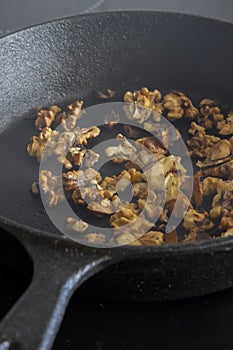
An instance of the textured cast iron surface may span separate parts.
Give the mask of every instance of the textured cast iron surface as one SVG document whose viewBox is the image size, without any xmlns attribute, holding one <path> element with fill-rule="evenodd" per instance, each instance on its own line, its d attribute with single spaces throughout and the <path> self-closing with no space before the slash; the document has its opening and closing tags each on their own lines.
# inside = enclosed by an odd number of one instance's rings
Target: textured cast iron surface
<svg viewBox="0 0 233 350">
<path fill-rule="evenodd" d="M 127 89 L 135 89 L 145 85 L 151 88 L 160 88 L 164 92 L 173 89 L 183 90 L 198 102 L 201 97 L 217 98 L 224 104 L 232 104 L 233 42 L 233 28 L 231 24 L 184 15 L 147 12 L 124 12 L 99 14 L 70 18 L 28 29 L 0 40 L 0 127 L 2 131 L 0 138 L 0 156 L 3 161 L 0 172 L 0 214 L 30 229 L 2 219 L 1 226 L 8 230 L 24 244 L 35 262 L 34 283 L 31 288 L 0 327 L 0 333 L 5 332 L 5 338 L 25 343 L 23 349 L 38 348 L 43 340 L 43 350 L 50 348 L 72 291 L 87 278 L 114 262 L 119 262 L 93 278 L 90 282 L 94 292 L 104 293 L 109 297 L 147 300 L 160 299 L 172 299 L 203 294 L 233 286 L 232 257 L 233 239 L 177 246 L 126 248 L 111 250 L 93 250 L 63 239 L 50 222 L 44 212 L 40 200 L 32 198 L 29 188 L 32 181 L 37 177 L 38 169 L 34 159 L 30 159 L 26 153 L 26 145 L 34 130 L 32 116 L 35 109 L 51 103 L 63 104 L 78 98 L 88 99 L 88 103 L 93 103 L 93 91 L 111 88 L 117 91 L 117 98 L 121 99 L 123 91 Z M 34 324 L 37 334 L 28 334 L 22 324 L 16 335 L 13 319 L 18 320 L 22 316 Z M 30 311 L 35 303 L 35 289 L 37 304 L 38 319 L 33 318 Z M 52 275 L 48 273 L 48 282 L 45 275 L 50 265 L 52 269 Z M 39 311 L 48 308 L 48 313 Z"/>
</svg>

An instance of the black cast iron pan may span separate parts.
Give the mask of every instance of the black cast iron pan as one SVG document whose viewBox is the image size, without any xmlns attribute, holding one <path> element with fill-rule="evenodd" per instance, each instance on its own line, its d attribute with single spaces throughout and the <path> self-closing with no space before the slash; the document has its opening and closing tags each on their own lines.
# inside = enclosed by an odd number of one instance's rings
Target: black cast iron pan
<svg viewBox="0 0 233 350">
<path fill-rule="evenodd" d="M 173 299 L 201 295 L 233 286 L 233 238 L 182 245 L 165 245 L 161 247 L 123 247 L 115 249 L 97 249 L 81 246 L 63 237 L 53 226 L 46 215 L 39 199 L 35 201 L 30 192 L 30 184 L 38 175 L 38 167 L 34 160 L 28 157 L 25 147 L 34 130 L 32 116 L 35 109 L 52 103 L 63 104 L 80 97 L 94 104 L 93 91 L 104 91 L 109 87 L 117 92 L 116 99 L 120 100 L 123 92 L 128 89 L 137 89 L 143 85 L 153 88 L 157 87 L 165 91 L 176 89 L 184 91 L 197 101 L 204 96 L 220 99 L 222 104 L 232 104 L 233 44 L 233 26 L 228 23 L 186 15 L 151 12 L 109 12 L 109 13 L 86 15 L 65 19 L 30 28 L 0 39 L 0 157 L 1 161 L 0 182 L 0 225 L 18 239 L 26 248 L 34 263 L 34 272 L 31 285 L 0 325 L 1 341 L 0 349 L 45 350 L 50 349 L 71 295 L 75 289 L 90 277 L 101 270 L 107 269 L 92 280 L 94 292 L 102 292 L 116 298 L 128 298 L 137 300 Z"/>
</svg>

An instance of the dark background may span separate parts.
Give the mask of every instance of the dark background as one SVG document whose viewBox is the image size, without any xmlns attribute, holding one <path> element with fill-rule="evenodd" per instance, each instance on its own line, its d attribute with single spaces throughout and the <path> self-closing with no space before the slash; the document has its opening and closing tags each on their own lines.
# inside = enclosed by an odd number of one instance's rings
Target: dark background
<svg viewBox="0 0 233 350">
<path fill-rule="evenodd" d="M 101 300 L 101 295 L 95 300 L 85 299 L 80 293 L 80 291 L 76 292 L 71 301 L 53 350 L 116 350 L 126 349 L 124 350 L 181 349 L 233 349 L 233 339 L 232 335 L 233 323 L 233 289 L 208 296 L 186 300 L 171 302 L 142 303 L 138 304 L 108 301 Z M 218 1 L 214 0 L 155 0 L 134 1 L 130 0 L 108 0 L 104 1 L 86 0 L 0 0 L 0 34 L 33 24 L 64 16 L 93 11 L 102 11 L 114 9 L 152 9 L 177 11 L 202 15 L 226 20 L 233 21 L 233 1 L 227 0 Z M 0 318 L 3 317 L 27 286 L 30 280 L 30 274 L 20 274 L 0 263 Z M 16 259 L 18 264 L 21 264 L 23 252 L 19 249 Z"/>
</svg>

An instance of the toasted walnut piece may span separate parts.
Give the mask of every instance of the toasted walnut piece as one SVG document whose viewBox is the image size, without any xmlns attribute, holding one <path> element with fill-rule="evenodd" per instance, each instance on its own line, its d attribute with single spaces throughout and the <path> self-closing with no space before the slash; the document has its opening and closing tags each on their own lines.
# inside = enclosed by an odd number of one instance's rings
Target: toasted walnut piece
<svg viewBox="0 0 233 350">
<path fill-rule="evenodd" d="M 124 125 L 123 129 L 126 136 L 126 137 L 130 138 L 134 138 L 138 136 L 139 132 L 135 127 L 129 124 L 124 124 Z"/>
<path fill-rule="evenodd" d="M 62 186 L 62 181 L 60 181 L 60 177 L 58 176 L 53 176 L 51 172 L 46 170 L 42 170 L 40 173 L 39 180 L 40 184 L 40 188 L 46 196 L 46 200 L 48 203 L 50 207 L 55 206 L 61 201 L 65 200 L 64 192 Z"/>
<path fill-rule="evenodd" d="M 179 157 L 174 156 L 170 155 L 170 156 L 164 158 L 155 163 L 150 165 L 144 172 L 145 177 L 147 180 L 152 189 L 163 190 L 165 187 L 165 176 L 170 172 L 179 172 L 181 181 L 186 174 L 186 170 L 181 164 L 181 158 Z"/>
<path fill-rule="evenodd" d="M 201 181 L 201 177 L 202 173 L 199 171 L 195 174 L 194 178 L 193 187 L 193 196 L 194 202 L 197 208 L 201 208 L 203 201 L 203 190 Z"/>
<path fill-rule="evenodd" d="M 50 109 L 40 109 L 37 113 L 35 123 L 35 127 L 36 125 L 37 129 L 41 130 L 45 127 L 50 127 L 55 118 L 57 114 L 61 112 L 61 109 L 57 106 L 53 105 L 48 108 Z"/>
<path fill-rule="evenodd" d="M 233 236 L 233 227 L 229 227 L 226 231 L 221 234 L 221 237 L 228 237 Z"/>
<path fill-rule="evenodd" d="M 102 179 L 100 173 L 95 170 L 96 169 L 89 168 L 85 170 L 79 170 L 77 171 L 73 170 L 69 172 L 65 173 L 63 173 L 63 182 L 66 190 L 69 191 L 74 190 L 80 187 L 87 187 L 85 186 L 92 187 L 90 186 L 96 187 Z"/>
<path fill-rule="evenodd" d="M 186 213 L 183 221 L 183 225 L 186 230 L 189 231 L 197 227 L 207 230 L 213 229 L 214 225 L 209 218 L 209 216 L 207 212 L 198 212 L 197 210 L 190 208 Z"/>
<path fill-rule="evenodd" d="M 59 136 L 59 132 L 55 131 L 48 127 L 46 127 L 40 132 L 39 136 L 33 136 L 31 139 L 31 143 L 27 146 L 27 150 L 30 156 L 32 156 L 36 157 L 38 162 L 40 162 L 46 148 L 46 155 L 46 156 L 50 156 L 53 152 L 54 144 L 56 144 L 56 140 Z M 49 145 L 51 146 L 47 148 L 46 147 L 47 145 L 48 141 L 50 141 Z"/>
<path fill-rule="evenodd" d="M 107 89 L 107 93 L 106 94 L 100 91 L 97 92 L 98 97 L 101 99 L 110 99 L 114 97 L 116 93 L 115 91 L 111 89 Z"/>
<path fill-rule="evenodd" d="M 151 219 L 155 218 L 156 216 L 159 217 L 159 216 L 162 211 L 162 210 L 158 205 L 158 198 L 156 194 L 151 190 L 149 190 L 148 193 L 148 195 L 146 199 L 143 199 L 139 198 L 137 202 L 140 209 L 145 211 L 146 216 Z"/>
<path fill-rule="evenodd" d="M 162 154 L 163 155 L 167 154 L 167 151 L 155 137 L 142 137 L 144 138 L 137 139 L 136 142 L 141 145 L 142 145 L 148 149 L 149 151 L 150 152 L 156 155 L 158 154 Z"/>
<path fill-rule="evenodd" d="M 226 120 L 219 121 L 217 124 L 217 129 L 219 130 L 219 134 L 222 135 L 229 135 L 233 134 L 233 110 L 231 111 L 230 111 L 226 119 Z"/>
<path fill-rule="evenodd" d="M 67 229 L 71 231 L 76 231 L 74 232 L 82 233 L 87 230 L 88 226 L 88 224 L 80 219 L 78 220 L 72 217 L 68 217 L 67 220 Z"/>
<path fill-rule="evenodd" d="M 157 122 L 160 118 L 163 111 L 163 106 L 161 102 L 161 97 L 162 99 L 161 93 L 157 90 L 151 91 L 147 88 L 144 87 L 137 91 L 133 92 L 127 91 L 124 96 L 124 101 L 132 105 L 125 106 L 124 108 L 127 117 L 131 120 L 137 120 L 140 124 L 145 122 L 152 114 L 154 118 Z M 139 108 L 143 106 L 145 108 Z"/>
<path fill-rule="evenodd" d="M 181 92 L 177 91 L 171 91 L 170 93 L 165 96 L 164 95 L 164 100 L 163 105 L 165 110 L 167 110 L 167 118 L 171 120 L 175 120 L 180 119 L 184 116 L 188 118 L 195 118 L 199 113 L 197 109 L 193 105 L 191 101 L 186 95 Z"/>
<path fill-rule="evenodd" d="M 196 228 L 191 229 L 189 233 L 186 236 L 182 242 L 185 243 L 187 243 L 202 240 L 211 239 L 211 236 L 208 234 L 202 229 L 198 227 L 194 227 Z"/>
<path fill-rule="evenodd" d="M 171 214 L 176 218 L 182 218 L 184 213 L 187 209 L 188 208 L 192 208 L 192 206 L 189 199 L 187 197 L 182 191 L 178 191 L 177 196 L 177 198 L 171 201 L 166 201 L 165 205 L 165 209 L 167 209 L 169 213 L 173 213 Z"/>
<path fill-rule="evenodd" d="M 135 183 L 133 186 L 133 196 L 136 197 L 140 198 L 141 199 L 146 199 L 148 195 L 148 184 L 143 182 L 138 182 L 140 183 Z"/>
<path fill-rule="evenodd" d="M 178 243 L 179 240 L 178 237 L 176 230 L 172 231 L 168 233 L 165 233 L 164 236 L 164 242 L 170 244 L 174 244 Z"/>
<path fill-rule="evenodd" d="M 83 116 L 84 112 L 82 109 L 83 107 L 83 101 L 81 100 L 77 100 L 72 104 L 68 105 L 67 110 L 67 111 L 59 113 L 56 117 L 56 122 L 60 124 L 61 122 L 61 124 L 66 131 L 73 130 L 75 127 L 78 120 Z"/>
<path fill-rule="evenodd" d="M 85 235 L 84 238 L 87 242 L 99 244 L 105 243 L 106 239 L 105 235 L 100 233 L 89 233 Z"/>
<path fill-rule="evenodd" d="M 137 240 L 129 244 L 132 245 L 159 245 L 163 244 L 164 240 L 164 236 L 162 232 L 156 231 L 149 231 L 142 237 Z"/>
<path fill-rule="evenodd" d="M 128 174 L 130 175 L 130 182 L 134 184 L 135 183 L 142 182 L 144 179 L 144 174 L 139 171 L 136 170 L 138 169 L 132 168 L 128 170 Z"/>
<path fill-rule="evenodd" d="M 117 125 L 120 121 L 120 115 L 114 111 L 112 111 L 112 112 L 106 115 L 104 119 L 104 124 L 110 128 L 111 128 Z"/>
<path fill-rule="evenodd" d="M 232 148 L 231 143 L 227 140 L 223 139 L 225 140 L 220 140 L 212 146 L 207 154 L 206 158 L 203 162 L 199 161 L 197 162 L 197 166 L 202 167 L 211 166 L 209 165 L 218 164 L 224 162 L 230 156 L 232 152 Z"/>
<path fill-rule="evenodd" d="M 221 138 L 211 135 L 207 135 L 204 127 L 200 126 L 195 122 L 191 122 L 191 127 L 188 132 L 194 136 L 189 140 L 187 142 L 188 148 L 191 156 L 194 157 L 198 157 L 203 158 L 207 157 L 213 146 L 219 142 Z"/>
<path fill-rule="evenodd" d="M 39 194 L 39 181 L 34 181 L 32 185 L 31 186 L 31 190 L 33 195 L 35 195 Z"/>
<path fill-rule="evenodd" d="M 123 208 L 122 210 L 112 215 L 110 219 L 110 223 L 113 227 L 117 228 L 125 225 L 133 221 L 137 218 L 137 216 L 132 210 L 127 208 Z"/>
<path fill-rule="evenodd" d="M 176 200 L 181 184 L 181 180 L 177 173 L 173 172 L 169 172 L 165 178 L 165 183 L 164 181 L 166 192 L 166 202 Z"/>
<path fill-rule="evenodd" d="M 130 157 L 134 157 L 136 152 L 136 148 L 121 134 L 119 134 L 118 133 L 117 138 L 120 142 L 119 141 L 119 145 L 115 146 L 110 146 L 105 149 L 105 152 L 108 157 L 114 157 L 123 161 L 128 158 Z"/>
<path fill-rule="evenodd" d="M 218 177 L 224 179 L 233 180 L 233 160 L 231 160 L 217 166 L 205 169 L 203 169 L 201 173 L 203 177 L 209 177 L 207 176 L 214 177 Z"/>
<path fill-rule="evenodd" d="M 92 212 L 100 214 L 104 214 L 109 215 L 113 213 L 115 211 L 112 203 L 108 198 L 104 198 L 99 201 L 96 201 L 96 200 L 93 202 L 88 204 L 87 208 Z"/>
<path fill-rule="evenodd" d="M 92 138 L 96 138 L 100 134 L 100 130 L 97 126 L 93 126 L 89 128 L 76 128 L 74 131 L 76 135 L 76 139 L 78 144 L 82 145 L 86 145 L 87 144 L 87 140 Z"/>
<path fill-rule="evenodd" d="M 216 126 L 216 124 L 224 119 L 224 117 L 220 109 L 217 105 L 215 101 L 208 99 L 203 99 L 200 103 L 199 108 L 200 106 L 200 114 L 198 117 L 198 123 L 205 127 L 205 129 L 211 129 Z"/>
</svg>

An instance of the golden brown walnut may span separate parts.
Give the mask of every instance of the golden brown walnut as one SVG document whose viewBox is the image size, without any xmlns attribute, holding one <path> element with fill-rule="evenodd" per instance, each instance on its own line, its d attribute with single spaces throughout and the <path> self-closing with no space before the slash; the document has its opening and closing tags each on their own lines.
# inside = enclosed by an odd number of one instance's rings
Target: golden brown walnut
<svg viewBox="0 0 233 350">
<path fill-rule="evenodd" d="M 220 140 L 216 143 L 210 148 L 209 147 L 209 152 L 208 152 L 205 160 L 203 161 L 199 161 L 197 162 L 197 166 L 200 167 L 200 168 L 209 166 L 215 164 L 219 164 L 227 160 L 231 156 L 232 152 L 232 147 L 231 143 L 227 140 L 223 139 L 225 140 Z"/>
<path fill-rule="evenodd" d="M 36 157 L 38 162 L 40 162 L 45 150 L 47 144 L 50 140 L 51 150 L 46 149 L 46 155 L 51 155 L 53 152 L 53 143 L 56 143 L 56 141 L 59 135 L 59 132 L 55 131 L 48 127 L 45 127 L 39 134 L 38 136 L 33 136 L 31 139 L 31 143 L 27 146 L 27 150 L 30 156 L 32 156 Z"/>
<path fill-rule="evenodd" d="M 200 126 L 195 122 L 191 122 L 191 127 L 188 132 L 189 132 L 189 134 L 193 135 L 191 139 L 187 141 L 188 148 L 191 156 L 194 157 L 198 157 L 203 158 L 207 157 L 212 147 L 220 141 L 220 138 L 212 135 L 207 135 L 204 127 Z"/>
<path fill-rule="evenodd" d="M 198 227 L 196 227 L 191 230 L 190 231 L 186 236 L 183 241 L 183 243 L 188 243 L 203 240 L 211 239 L 211 236 L 205 232 L 206 231 Z"/>
<path fill-rule="evenodd" d="M 94 138 L 95 138 L 100 135 L 100 130 L 97 126 L 93 126 L 89 128 L 76 128 L 74 131 L 76 135 L 76 140 L 78 144 L 82 145 L 86 145 L 88 140 Z"/>
<path fill-rule="evenodd" d="M 135 241 L 129 244 L 132 245 L 162 245 L 164 242 L 164 235 L 162 232 L 156 231 L 149 231 L 142 237 Z"/>
<path fill-rule="evenodd" d="M 135 120 L 142 124 L 152 115 L 156 121 L 159 121 L 163 111 L 163 106 L 161 101 L 162 97 L 160 91 L 156 90 L 152 91 L 145 87 L 140 90 L 133 92 L 127 91 L 124 95 L 124 101 L 131 104 L 124 107 L 125 112 L 127 117 L 131 120 Z M 145 108 L 139 108 L 143 106 Z"/>
<path fill-rule="evenodd" d="M 104 100 L 109 99 L 110 99 L 114 97 L 116 92 L 115 91 L 111 89 L 107 89 L 107 93 L 104 93 L 100 91 L 97 92 L 97 94 L 100 99 L 106 99 Z"/>
<path fill-rule="evenodd" d="M 112 112 L 106 115 L 104 119 L 104 124 L 110 128 L 111 128 L 117 125 L 120 121 L 120 115 L 114 111 L 112 111 Z"/>
<path fill-rule="evenodd" d="M 170 172 L 179 172 L 181 181 L 183 180 L 183 179 L 186 175 L 186 169 L 182 166 L 181 162 L 181 158 L 176 156 L 170 155 L 149 166 L 144 172 L 145 177 L 147 180 L 152 189 L 157 190 L 163 190 L 165 187 L 165 179 L 166 175 Z"/>
<path fill-rule="evenodd" d="M 205 177 L 218 177 L 222 179 L 224 179 L 233 180 L 233 160 L 230 160 L 225 163 L 221 164 L 220 165 L 205 169 L 202 170 L 201 175 Z"/>
<path fill-rule="evenodd" d="M 100 244 L 105 243 L 106 239 L 105 235 L 100 233 L 89 233 L 85 235 L 84 238 L 87 242 L 98 244 Z"/>
<path fill-rule="evenodd" d="M 167 149 L 164 148 L 155 137 L 142 137 L 144 138 L 137 139 L 136 142 L 141 145 L 142 145 L 148 149 L 150 153 L 156 154 L 155 155 L 157 160 L 163 157 L 167 154 Z"/>
<path fill-rule="evenodd" d="M 89 168 L 85 170 L 73 170 L 69 172 L 65 173 L 63 173 L 63 181 L 65 188 L 67 191 L 71 191 L 76 189 L 80 186 L 81 187 L 86 187 L 84 186 L 92 187 L 90 186 L 96 187 L 102 179 L 100 173 L 95 170 L 96 169 Z"/>
<path fill-rule="evenodd" d="M 219 130 L 219 134 L 225 136 L 225 135 L 229 135 L 233 134 L 233 110 L 231 111 L 230 111 L 226 119 L 226 120 L 219 121 L 217 124 L 217 129 Z"/>
<path fill-rule="evenodd" d="M 62 127 L 67 131 L 73 130 L 76 126 L 77 121 L 83 117 L 84 111 L 82 110 L 83 106 L 83 101 L 81 100 L 77 100 L 72 104 L 68 105 L 67 110 L 56 115 L 56 122 L 60 124 L 61 122 Z"/>
<path fill-rule="evenodd" d="M 82 233 L 87 230 L 88 226 L 89 225 L 85 222 L 79 219 L 79 220 L 72 217 L 68 217 L 67 220 L 67 229 L 70 231 L 79 232 L 77 233 Z"/>
<path fill-rule="evenodd" d="M 220 109 L 217 105 L 215 101 L 208 99 L 203 99 L 200 103 L 199 108 L 200 110 L 200 114 L 197 119 L 199 124 L 205 127 L 205 129 L 211 129 L 216 126 L 218 122 L 222 121 L 224 118 L 223 114 L 222 114 Z"/>
<path fill-rule="evenodd" d="M 164 108 L 167 112 L 167 118 L 171 120 L 176 120 L 180 119 L 185 116 L 186 117 L 192 119 L 198 116 L 199 113 L 197 108 L 194 107 L 191 100 L 183 93 L 179 91 L 171 91 L 171 92 L 164 96 L 164 100 L 163 104 Z"/>
<path fill-rule="evenodd" d="M 190 208 L 185 215 L 183 223 L 184 228 L 188 231 L 189 231 L 195 228 L 195 227 L 199 227 L 205 230 L 209 230 L 213 228 L 215 226 L 214 225 L 211 221 L 207 212 L 198 212 L 197 210 Z"/>
<path fill-rule="evenodd" d="M 58 176 L 53 176 L 51 172 L 46 170 L 42 170 L 40 173 L 39 182 L 40 180 L 40 188 L 46 196 L 46 200 L 48 203 L 50 207 L 55 206 L 61 201 L 65 200 L 64 192 L 62 186 L 62 181 L 60 181 L 60 177 Z"/>
<path fill-rule="evenodd" d="M 179 240 L 178 237 L 176 230 L 174 230 L 170 232 L 164 234 L 164 242 L 168 244 L 174 244 L 178 243 Z"/>
<path fill-rule="evenodd" d="M 135 159 L 136 152 L 136 148 L 128 141 L 126 137 L 125 138 L 122 134 L 118 134 L 116 138 L 120 141 L 118 145 L 116 146 L 110 146 L 105 149 L 105 152 L 107 156 L 112 158 L 113 157 L 117 160 L 121 161 L 125 161 L 126 159 L 134 157 Z"/>
<path fill-rule="evenodd" d="M 193 198 L 195 205 L 197 208 L 201 208 L 203 201 L 203 195 L 204 197 L 203 190 L 201 181 L 201 177 L 202 173 L 199 171 L 195 174 L 193 184 Z"/>
<path fill-rule="evenodd" d="M 40 109 L 37 113 L 35 123 L 35 127 L 36 125 L 37 129 L 41 130 L 45 127 L 50 127 L 54 120 L 57 114 L 61 112 L 61 109 L 57 106 L 53 105 L 46 109 Z"/>
<path fill-rule="evenodd" d="M 137 211 L 126 207 L 121 210 L 117 212 L 110 217 L 110 223 L 112 227 L 117 228 L 118 228 L 127 224 L 137 219 Z"/>
</svg>

